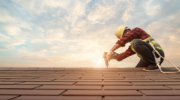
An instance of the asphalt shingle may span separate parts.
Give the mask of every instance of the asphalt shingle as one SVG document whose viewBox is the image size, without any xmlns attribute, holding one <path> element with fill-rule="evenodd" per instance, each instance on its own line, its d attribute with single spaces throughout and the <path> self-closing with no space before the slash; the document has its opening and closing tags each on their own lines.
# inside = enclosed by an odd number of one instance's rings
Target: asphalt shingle
<svg viewBox="0 0 180 100">
<path fill-rule="evenodd" d="M 14 100 L 60 100 L 58 99 L 67 100 L 125 100 L 155 100 L 159 99 L 168 100 L 178 100 L 180 97 L 180 74 L 164 74 L 160 72 L 148 72 L 144 71 L 140 68 L 13 68 L 9 68 L 3 67 L 5 68 L 0 68 L 0 99 L 5 100 L 9 100 L 7 99 Z"/>
</svg>

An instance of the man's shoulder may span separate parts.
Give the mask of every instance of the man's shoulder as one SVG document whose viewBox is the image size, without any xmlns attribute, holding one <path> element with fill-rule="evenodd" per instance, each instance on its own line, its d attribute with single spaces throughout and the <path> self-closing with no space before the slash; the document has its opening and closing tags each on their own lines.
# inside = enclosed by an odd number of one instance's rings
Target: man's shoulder
<svg viewBox="0 0 180 100">
<path fill-rule="evenodd" d="M 146 36 L 143 38 L 150 37 L 150 36 L 147 32 L 142 29 L 138 27 L 136 27 L 131 31 L 134 33 L 141 33 L 141 35 Z"/>
</svg>

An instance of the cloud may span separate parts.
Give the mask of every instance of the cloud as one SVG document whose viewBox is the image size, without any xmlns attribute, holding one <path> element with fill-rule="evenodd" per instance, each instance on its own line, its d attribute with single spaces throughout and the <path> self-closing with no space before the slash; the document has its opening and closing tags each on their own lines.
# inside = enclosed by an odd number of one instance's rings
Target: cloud
<svg viewBox="0 0 180 100">
<path fill-rule="evenodd" d="M 72 26 L 72 28 L 70 32 L 72 33 L 70 34 L 82 34 L 87 33 L 87 31 L 90 26 L 87 20 L 79 20 L 79 22 L 78 20 L 76 24 Z"/>
<path fill-rule="evenodd" d="M 61 39 L 63 37 L 63 33 L 65 33 L 60 29 L 50 29 L 49 31 L 48 29 L 45 36 L 47 40 L 48 38 L 50 41 L 50 39 L 54 40 Z"/>
<path fill-rule="evenodd" d="M 156 3 L 152 0 L 148 1 L 142 6 L 145 8 L 146 12 L 149 16 L 155 16 L 160 13 L 161 10 L 162 12 L 162 8 L 161 5 Z"/>
<path fill-rule="evenodd" d="M 151 16 L 154 16 L 160 12 L 161 8 L 161 6 L 159 5 L 154 5 L 156 6 L 151 7 L 153 8 L 147 9 L 147 14 Z"/>
<path fill-rule="evenodd" d="M 133 17 L 130 15 L 128 10 L 126 10 L 123 14 L 122 19 L 124 20 L 122 21 L 127 21 Z"/>
<path fill-rule="evenodd" d="M 93 24 L 99 23 L 103 23 L 102 24 L 108 20 L 116 16 L 116 10 L 114 6 L 112 5 L 105 4 L 105 5 L 96 4 L 94 9 L 91 11 L 87 17 L 90 21 L 92 21 Z"/>
<path fill-rule="evenodd" d="M 11 2 L 7 1 L 3 1 L 0 5 L 0 12 L 1 10 L 0 19 L 0 38 L 1 50 L 12 53 L 17 56 L 7 57 L 8 60 L 16 60 L 16 63 L 13 63 L 13 65 L 18 65 L 45 66 L 54 66 L 79 67 L 88 66 L 105 67 L 102 56 L 103 52 L 109 51 L 116 42 L 118 40 L 114 34 L 116 28 L 121 25 L 126 25 L 131 28 L 136 27 L 141 27 L 155 38 L 155 39 L 163 48 L 166 54 L 166 57 L 170 59 L 178 59 L 179 42 L 178 41 L 180 29 L 179 28 L 179 21 L 180 11 L 177 5 L 173 9 L 173 4 L 178 4 L 177 1 L 168 2 L 169 6 L 167 8 L 167 1 L 157 0 L 146 1 L 140 0 L 141 1 L 131 0 L 121 0 L 111 1 L 105 0 L 101 1 L 91 0 L 74 0 L 76 1 L 68 0 L 64 1 L 60 0 L 44 0 L 43 2 L 40 0 L 32 0 L 28 1 L 22 0 L 12 0 Z M 136 55 L 134 55 L 126 59 L 121 62 L 113 61 L 111 63 L 111 67 L 125 67 L 129 66 L 132 67 L 136 65 L 139 60 Z M 125 51 L 130 44 L 126 44 L 126 46 L 115 51 L 120 53 Z M 7 64 L 3 64 L 6 65 L 10 66 Z M 97 63 L 101 62 L 101 64 Z M 13 52 L 18 51 L 15 53 Z"/>
<path fill-rule="evenodd" d="M 171 41 L 175 41 L 177 39 L 176 36 L 172 35 L 169 37 Z"/>
<path fill-rule="evenodd" d="M 3 23 L 9 24 L 5 27 L 10 31 L 12 30 L 8 29 L 9 28 L 11 27 L 13 32 L 13 30 L 14 30 L 18 31 L 16 30 L 21 30 L 17 28 L 22 28 L 26 29 L 31 30 L 31 27 L 29 27 L 33 24 L 29 22 L 26 22 L 22 20 L 19 18 L 12 16 L 10 12 L 9 12 L 5 9 L 0 7 L 1 14 L 0 15 L 0 22 Z"/>
<path fill-rule="evenodd" d="M 23 39 L 16 39 L 18 38 L 14 39 L 16 38 L 12 39 L 13 38 L 9 37 L 8 36 L 1 33 L 0 34 L 0 43 L 3 44 L 3 48 L 1 48 L 1 51 L 4 51 L 10 49 L 11 50 L 16 48 L 14 47 L 25 43 L 25 40 Z"/>
<path fill-rule="evenodd" d="M 19 27 L 13 26 L 5 26 L 4 28 L 9 35 L 14 36 L 19 34 L 17 33 L 19 33 L 21 29 Z"/>
<path fill-rule="evenodd" d="M 5 11 L 1 9 L 0 12 L 1 10 L 0 21 L 0 22 L 4 22 L 2 23 L 9 22 L 13 22 L 17 20 L 13 17 L 6 14 L 8 12 L 3 12 Z"/>
<path fill-rule="evenodd" d="M 11 39 L 10 38 L 10 37 L 7 36 L 1 33 L 0 34 L 0 41 L 3 42 Z"/>
<path fill-rule="evenodd" d="M 122 16 L 122 20 L 126 22 L 127 21 L 131 19 L 132 17 L 131 13 L 134 9 L 134 0 L 128 1 L 130 0 L 120 0 L 118 1 L 105 1 L 101 3 L 97 3 L 93 6 L 91 11 L 88 15 L 87 17 L 89 21 L 90 20 L 93 24 L 99 23 L 97 24 L 105 24 L 105 22 L 109 22 L 108 21 L 120 16 Z"/>
<path fill-rule="evenodd" d="M 126 22 L 126 21 L 130 20 L 133 16 L 131 14 L 132 11 L 134 11 L 134 7 L 135 7 L 133 3 L 135 1 L 133 0 L 131 1 L 126 1 L 127 5 L 123 8 L 125 10 L 122 16 L 122 20 Z"/>
</svg>

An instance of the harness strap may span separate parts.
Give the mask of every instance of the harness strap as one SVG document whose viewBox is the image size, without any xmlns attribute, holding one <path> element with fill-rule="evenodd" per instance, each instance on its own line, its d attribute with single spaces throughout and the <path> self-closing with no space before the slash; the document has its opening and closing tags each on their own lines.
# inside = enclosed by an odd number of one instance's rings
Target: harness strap
<svg viewBox="0 0 180 100">
<path fill-rule="evenodd" d="M 180 69 L 172 63 L 160 55 L 160 53 L 158 52 L 150 41 L 149 39 L 149 43 L 154 50 L 152 53 L 153 53 L 156 63 L 162 73 L 176 73 L 180 72 Z M 160 58 L 162 58 L 174 66 L 178 71 L 176 72 L 166 72 L 162 71 L 160 64 Z M 156 52 L 159 56 L 159 58 L 156 58 L 155 53 Z"/>
<path fill-rule="evenodd" d="M 155 44 L 152 46 L 156 47 L 160 47 L 160 45 L 159 44 Z"/>
<path fill-rule="evenodd" d="M 155 41 L 151 36 L 150 38 L 145 41 L 145 42 L 150 43 L 150 41 Z M 157 48 L 155 47 L 160 47 L 160 45 L 158 44 L 153 44 L 154 47 Z"/>
<path fill-rule="evenodd" d="M 149 43 L 150 41 L 154 41 L 154 39 L 152 38 L 150 38 L 145 41 Z"/>
</svg>

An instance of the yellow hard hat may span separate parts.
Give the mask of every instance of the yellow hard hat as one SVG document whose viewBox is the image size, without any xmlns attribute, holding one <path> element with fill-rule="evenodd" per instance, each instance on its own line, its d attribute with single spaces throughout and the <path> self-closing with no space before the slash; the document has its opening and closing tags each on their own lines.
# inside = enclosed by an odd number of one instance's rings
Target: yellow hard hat
<svg viewBox="0 0 180 100">
<path fill-rule="evenodd" d="M 117 37 L 117 38 L 121 39 L 123 35 L 124 31 L 126 27 L 127 26 L 121 26 L 117 28 L 115 32 L 115 34 Z"/>
</svg>

